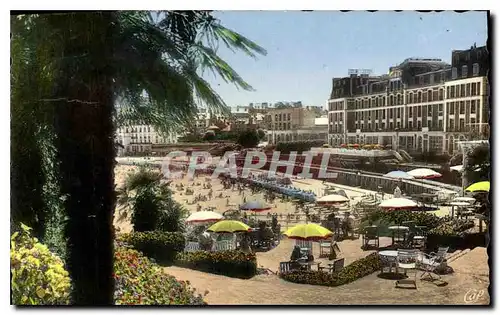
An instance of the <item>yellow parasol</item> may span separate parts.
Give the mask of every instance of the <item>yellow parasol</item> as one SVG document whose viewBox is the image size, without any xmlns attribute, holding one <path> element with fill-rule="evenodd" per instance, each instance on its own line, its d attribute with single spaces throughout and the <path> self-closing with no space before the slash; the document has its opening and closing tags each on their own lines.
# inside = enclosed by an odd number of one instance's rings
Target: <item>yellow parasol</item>
<svg viewBox="0 0 500 315">
<path fill-rule="evenodd" d="M 213 225 L 209 227 L 207 231 L 211 232 L 220 233 L 227 233 L 246 232 L 252 229 L 247 225 L 239 221 L 229 220 L 225 220 L 216 223 Z"/>
<path fill-rule="evenodd" d="M 292 239 L 309 240 L 311 241 L 325 239 L 330 237 L 334 234 L 331 231 L 317 224 L 313 223 L 306 224 L 300 224 L 287 230 L 287 231 L 283 234 Z"/>
<path fill-rule="evenodd" d="M 473 184 L 466 188 L 466 191 L 471 192 L 489 192 L 490 190 L 490 182 L 488 181 L 481 181 L 483 182 L 478 182 Z"/>
</svg>

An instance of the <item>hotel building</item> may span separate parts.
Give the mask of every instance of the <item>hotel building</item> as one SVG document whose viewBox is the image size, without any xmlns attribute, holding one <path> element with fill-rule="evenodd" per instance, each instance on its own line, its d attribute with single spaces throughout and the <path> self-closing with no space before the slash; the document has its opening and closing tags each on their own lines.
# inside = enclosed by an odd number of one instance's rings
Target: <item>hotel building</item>
<svg viewBox="0 0 500 315">
<path fill-rule="evenodd" d="M 392 145 L 393 149 L 403 149 L 410 153 L 434 152 L 438 154 L 447 152 L 451 154 L 459 150 L 457 141 L 489 138 L 489 92 L 488 82 L 489 60 L 487 48 L 483 46 L 461 51 L 452 51 L 452 65 L 448 64 L 439 59 L 409 58 L 396 67 L 391 67 L 388 75 L 377 76 L 353 74 L 347 77 L 333 79 L 332 91 L 328 104 L 328 140 L 331 145 L 350 144 L 371 144 Z"/>
</svg>

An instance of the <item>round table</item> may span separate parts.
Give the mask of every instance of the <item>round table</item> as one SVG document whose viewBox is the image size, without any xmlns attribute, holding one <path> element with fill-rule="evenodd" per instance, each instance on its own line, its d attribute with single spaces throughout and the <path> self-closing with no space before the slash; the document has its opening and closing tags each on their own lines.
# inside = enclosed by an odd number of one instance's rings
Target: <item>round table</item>
<svg viewBox="0 0 500 315">
<path fill-rule="evenodd" d="M 386 250 L 382 251 L 378 252 L 378 253 L 380 256 L 389 257 L 395 257 L 393 258 L 397 257 L 398 251 L 396 250 Z"/>
</svg>

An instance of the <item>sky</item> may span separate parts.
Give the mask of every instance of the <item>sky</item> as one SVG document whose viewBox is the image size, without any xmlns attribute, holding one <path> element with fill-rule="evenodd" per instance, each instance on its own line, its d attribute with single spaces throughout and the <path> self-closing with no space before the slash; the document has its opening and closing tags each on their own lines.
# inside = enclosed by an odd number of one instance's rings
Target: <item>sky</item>
<svg viewBox="0 0 500 315">
<path fill-rule="evenodd" d="M 397 65 L 407 58 L 412 57 L 439 58 L 451 63 L 451 51 L 467 49 L 475 43 L 479 46 L 486 45 L 487 35 L 487 12 L 473 12 L 457 13 L 450 11 L 437 13 L 401 12 L 354 12 L 322 11 L 305 12 L 293 11 L 221 11 L 214 14 L 224 26 L 238 32 L 267 50 L 267 55 L 254 59 L 241 52 L 234 53 L 221 44 L 218 49 L 218 54 L 234 68 L 255 90 L 251 92 L 241 90 L 212 75 L 206 75 L 207 79 L 222 97 L 228 106 L 247 105 L 252 102 L 302 101 L 303 105 L 324 106 L 330 94 L 332 78 L 347 76 L 347 71 L 352 68 L 371 69 L 374 75 L 388 74 L 389 67 Z"/>
</svg>

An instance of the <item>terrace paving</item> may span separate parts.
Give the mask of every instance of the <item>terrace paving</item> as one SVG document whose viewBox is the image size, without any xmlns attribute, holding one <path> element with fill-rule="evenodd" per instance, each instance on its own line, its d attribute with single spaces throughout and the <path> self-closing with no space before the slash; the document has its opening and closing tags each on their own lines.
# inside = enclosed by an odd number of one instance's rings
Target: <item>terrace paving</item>
<svg viewBox="0 0 500 315">
<path fill-rule="evenodd" d="M 477 249 L 449 264 L 456 270 L 453 274 L 441 276 L 447 285 L 441 287 L 426 281 L 417 280 L 417 290 L 395 289 L 394 280 L 380 279 L 377 272 L 348 284 L 337 287 L 329 287 L 290 283 L 281 279 L 276 275 L 259 275 L 247 280 L 238 279 L 177 267 L 164 267 L 164 271 L 180 280 L 189 281 L 194 288 L 201 292 L 209 291 L 205 299 L 209 304 L 258 305 L 273 305 L 277 304 L 292 305 L 355 305 L 359 304 L 368 305 L 374 304 L 403 305 L 488 305 L 490 301 L 488 292 L 489 278 L 484 272 L 471 272 L 470 264 L 480 264 L 479 268 L 488 269 L 485 249 Z M 277 247 L 266 253 L 257 253 L 258 264 L 276 271 L 279 261 L 287 260 L 283 254 L 291 252 L 280 247 L 289 248 L 290 244 L 283 242 Z M 483 293 L 478 299 L 467 299 L 471 292 L 480 292 L 481 289 Z M 346 263 L 352 263 L 352 254 L 346 253 Z M 467 256 L 472 254 L 474 258 L 474 262 L 468 262 Z M 353 245 L 345 246 L 342 241 L 341 247 L 344 251 Z"/>
</svg>

